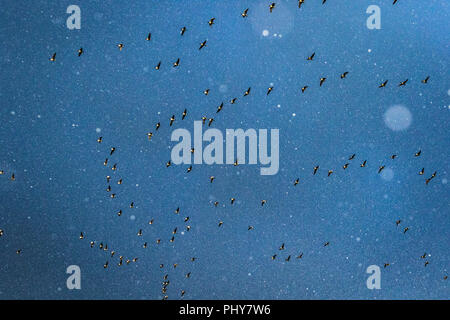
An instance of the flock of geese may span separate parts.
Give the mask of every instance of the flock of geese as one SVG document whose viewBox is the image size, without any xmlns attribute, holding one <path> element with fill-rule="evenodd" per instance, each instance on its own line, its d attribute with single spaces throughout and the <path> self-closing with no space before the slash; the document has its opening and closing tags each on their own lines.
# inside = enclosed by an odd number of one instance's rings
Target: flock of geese
<svg viewBox="0 0 450 320">
<path fill-rule="evenodd" d="M 117 177 L 118 163 L 114 161 L 114 156 L 117 151 L 116 147 L 111 146 L 101 152 L 106 152 L 105 159 L 103 165 L 111 170 L 110 174 L 106 175 L 105 180 L 106 184 L 105 189 L 109 198 L 116 199 L 117 195 L 116 189 L 128 181 L 122 177 Z M 135 256 L 128 257 L 124 254 L 117 252 L 104 241 L 97 241 L 93 239 L 88 241 L 90 248 L 98 248 L 106 253 L 108 257 L 103 266 L 104 270 L 110 268 L 112 259 L 116 259 L 113 265 L 120 267 L 138 262 L 139 257 Z M 189 216 L 183 216 L 180 220 L 181 226 L 174 226 L 171 233 L 166 239 L 158 238 L 153 240 L 153 245 L 159 245 L 164 241 L 174 242 L 181 230 L 188 233 L 191 229 L 191 221 Z M 161 292 L 164 300 L 168 298 L 168 288 L 170 283 L 169 270 L 176 269 L 179 265 L 179 261 L 169 265 L 159 264 L 160 269 L 165 271 L 162 280 Z M 271 260 L 281 260 L 289 263 L 295 256 L 295 260 L 301 260 L 304 255 L 304 251 L 280 257 L 286 248 L 283 242 L 278 248 L 277 252 L 271 255 Z M 316 176 L 322 173 L 329 177 L 335 174 L 338 169 L 334 168 L 323 169 L 318 163 L 311 170 L 311 175 Z M 118 217 L 124 215 L 126 210 L 133 210 L 136 204 L 131 198 L 127 205 L 117 210 L 114 214 Z M 346 162 L 340 165 L 340 170 L 345 171 L 354 165 L 356 154 L 352 154 L 348 157 Z M 203 125 L 211 126 L 215 120 L 212 116 L 205 115 L 201 118 Z M 155 126 L 155 130 L 145 134 L 150 142 L 162 125 L 159 121 Z M 431 174 L 424 179 L 425 185 L 429 185 L 437 175 L 437 171 L 431 170 Z M 382 174 L 388 162 L 375 165 L 378 174 Z M 317 85 L 321 87 L 326 84 L 327 76 L 319 76 Z M 9 174 L 12 183 L 16 180 L 14 172 L 8 173 L 0 169 L 0 176 Z M 252 87 L 249 86 L 241 95 L 243 99 L 252 93 Z M 241 13 L 241 17 L 245 19 L 252 13 L 247 7 Z M 178 58 L 171 64 L 174 69 L 180 67 L 182 59 Z M 370 166 L 367 160 L 361 159 L 361 163 L 355 165 L 363 168 Z M 420 257 L 425 267 L 429 264 L 426 252 Z M 307 61 L 313 63 L 317 53 L 314 52 L 306 57 Z M 135 236 L 142 238 L 145 228 L 141 226 L 137 231 Z M 302 180 L 299 176 L 293 179 L 293 186 L 301 185 Z M 270 3 L 267 8 L 271 14 L 276 9 L 276 3 Z M 409 78 L 398 82 L 398 87 L 405 87 L 409 82 Z M 208 41 L 204 40 L 198 46 L 199 51 L 207 47 Z M 275 86 L 271 85 L 266 91 L 267 96 L 275 92 Z M 169 127 L 174 125 L 176 118 L 175 113 L 168 121 Z M 305 94 L 310 85 L 299 86 L 301 93 Z M 224 110 L 224 102 L 221 102 L 216 110 L 216 114 Z M 236 104 L 239 96 L 230 97 L 229 104 Z M 425 175 L 425 168 L 418 168 L 417 173 L 420 177 Z M 213 27 L 216 22 L 216 18 L 212 17 L 208 22 L 209 27 Z M 343 80 L 349 76 L 350 72 L 346 71 L 338 76 Z M 191 257 L 187 263 L 192 268 L 197 257 Z M 125 44 L 121 42 L 116 45 L 119 51 L 125 50 Z M 163 68 L 161 60 L 153 67 L 157 71 Z M 183 121 L 188 115 L 188 110 L 184 109 L 180 117 Z M 180 37 L 189 31 L 184 25 L 180 30 Z M 174 215 L 182 215 L 182 209 L 178 206 L 174 211 Z M 384 89 L 390 80 L 385 80 L 377 86 Z M 85 52 L 82 46 L 77 51 L 78 58 L 82 56 Z M 398 155 L 392 154 L 387 158 L 391 161 L 397 161 Z M 426 75 L 421 81 L 422 85 L 428 83 L 430 76 Z M 421 156 L 423 151 L 419 150 L 412 155 L 415 159 Z M 104 138 L 99 136 L 96 142 L 100 145 L 104 144 Z M 57 55 L 55 51 L 50 58 L 50 62 L 55 62 Z M 298 0 L 298 8 L 302 8 L 306 0 Z M 237 199 L 232 195 L 229 199 L 229 203 L 233 205 Z M 329 241 L 323 241 L 323 247 L 329 247 L 333 245 Z M 150 31 L 144 41 L 152 41 L 152 35 Z M 151 244 L 143 240 L 142 248 L 148 248 Z M 208 183 L 215 183 L 216 176 L 210 176 Z M 87 237 L 84 232 L 80 232 L 79 239 L 83 240 Z M 185 279 L 191 278 L 192 270 L 185 273 Z M 178 297 L 184 297 L 186 293 L 185 289 L 178 293 Z M 210 89 L 206 88 L 202 93 L 206 96 L 210 94 Z M 4 237 L 7 233 L 0 228 L 0 238 Z M 254 226 L 250 225 L 246 228 L 249 233 L 254 230 Z M 399 218 L 395 223 L 398 228 L 403 222 Z M 149 226 L 156 224 L 152 217 L 148 222 Z M 402 229 L 405 235 L 411 226 L 406 226 Z M 223 226 L 224 221 L 220 220 L 217 225 L 218 229 Z M 261 199 L 260 206 L 264 206 L 268 200 Z M 383 262 L 384 268 L 390 267 L 390 262 Z M 193 166 L 187 167 L 187 173 L 192 172 Z M 164 164 L 167 168 L 171 166 L 170 160 Z M 219 201 L 213 201 L 214 208 L 219 205 Z M 22 254 L 22 250 L 17 248 L 17 255 Z M 239 166 L 237 160 L 233 165 Z M 442 279 L 447 280 L 447 274 Z M 323 5 L 328 1 L 322 0 Z M 191 153 L 196 152 L 192 147 Z M 394 0 L 393 5 L 398 1 Z"/>
</svg>

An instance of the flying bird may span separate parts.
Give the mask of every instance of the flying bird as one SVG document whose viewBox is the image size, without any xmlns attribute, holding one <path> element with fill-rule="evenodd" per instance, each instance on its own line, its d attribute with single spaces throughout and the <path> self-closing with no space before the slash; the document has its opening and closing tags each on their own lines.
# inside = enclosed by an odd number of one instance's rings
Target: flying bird
<svg viewBox="0 0 450 320">
<path fill-rule="evenodd" d="M 200 50 L 204 47 L 206 46 L 207 40 L 204 40 L 200 45 L 199 50 Z"/>
<path fill-rule="evenodd" d="M 319 168 L 319 166 L 315 166 L 313 170 L 313 174 L 314 176 L 317 172 Z"/>
<path fill-rule="evenodd" d="M 307 58 L 308 61 L 313 61 L 313 60 L 315 56 L 315 52 L 314 52 L 308 57 Z"/>
<path fill-rule="evenodd" d="M 275 3 L 271 3 L 273 4 L 270 4 L 269 8 L 270 12 L 271 14 L 273 9 L 274 9 L 276 4 Z"/>
<path fill-rule="evenodd" d="M 382 88 L 386 86 L 388 82 L 388 80 L 386 80 L 386 81 L 380 84 L 379 87 L 380 88 Z"/>
<path fill-rule="evenodd" d="M 430 178 L 426 179 L 426 184 L 428 185 L 429 182 L 436 176 L 437 172 L 435 171 L 431 176 Z"/>
</svg>

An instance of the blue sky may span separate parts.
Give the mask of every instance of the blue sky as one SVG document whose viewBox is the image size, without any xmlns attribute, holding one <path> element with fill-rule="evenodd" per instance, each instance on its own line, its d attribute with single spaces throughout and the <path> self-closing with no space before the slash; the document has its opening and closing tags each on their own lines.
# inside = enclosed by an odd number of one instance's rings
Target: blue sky
<svg viewBox="0 0 450 320">
<path fill-rule="evenodd" d="M 185 290 L 185 299 L 448 299 L 449 242 L 449 204 L 448 189 L 449 145 L 449 4 L 444 1 L 399 1 L 394 7 L 390 1 L 330 1 L 308 0 L 299 10 L 296 1 L 279 1 L 271 14 L 268 1 L 136 1 L 131 4 L 114 1 L 80 2 L 81 30 L 68 30 L 66 8 L 74 2 L 16 1 L 2 2 L 0 64 L 0 171 L 0 216 L 0 299 L 162 299 L 161 284 L 166 273 L 171 282 L 167 289 L 168 299 L 180 299 L 180 290 Z M 274 176 L 260 176 L 258 165 L 198 165 L 187 175 L 187 165 L 165 167 L 174 143 L 169 139 L 175 128 L 193 129 L 193 122 L 204 116 L 215 118 L 211 127 L 224 131 L 228 128 L 280 129 L 280 171 Z M 381 30 L 368 30 L 366 8 L 374 3 L 381 8 Z M 78 265 L 81 270 L 81 290 L 66 289 L 67 266 Z M 381 267 L 381 290 L 368 290 L 366 268 L 374 264 Z M 118 255 L 139 261 L 118 267 Z M 114 200 L 107 191 L 106 175 L 111 175 Z M 427 185 L 423 182 L 436 170 L 438 175 Z M 108 244 L 109 252 L 99 250 L 98 243 Z M 179 228 L 173 243 L 169 242 L 175 227 Z M 171 115 L 177 116 L 173 127 L 168 126 Z M 199 44 L 207 38 L 207 46 L 199 51 Z M 189 110 L 185 121 L 180 119 L 184 109 Z M 215 112 L 222 101 L 225 107 L 219 114 Z M 312 174 L 315 165 L 321 165 L 317 175 Z M 211 28 L 207 22 L 214 16 L 216 21 Z M 386 89 L 377 87 L 389 79 Z M 248 7 L 246 19 L 239 14 Z M 350 72 L 344 80 L 339 77 L 345 71 Z M 265 93 L 270 86 L 275 87 L 269 96 Z M 315 51 L 314 61 L 305 60 Z M 319 78 L 328 78 L 321 88 Z M 427 84 L 420 83 L 427 76 L 431 76 Z M 146 132 L 155 133 L 149 142 Z M 302 94 L 300 89 L 306 85 L 310 87 Z M 179 68 L 171 67 L 180 58 Z M 162 60 L 160 71 L 153 69 Z M 242 95 L 251 86 L 251 95 Z M 55 51 L 56 61 L 48 61 Z M 409 78 L 405 87 L 397 85 Z M 151 31 L 152 41 L 144 40 Z M 188 31 L 180 37 L 183 25 Z M 367 159 L 365 169 L 358 165 Z M 228 102 L 237 96 L 236 105 Z M 349 161 L 348 170 L 340 168 Z M 277 250 L 283 242 L 286 250 Z M 303 251 L 303 259 L 294 258 Z M 78 48 L 85 52 L 78 58 Z M 378 175 L 380 165 L 386 169 Z"/>
</svg>

